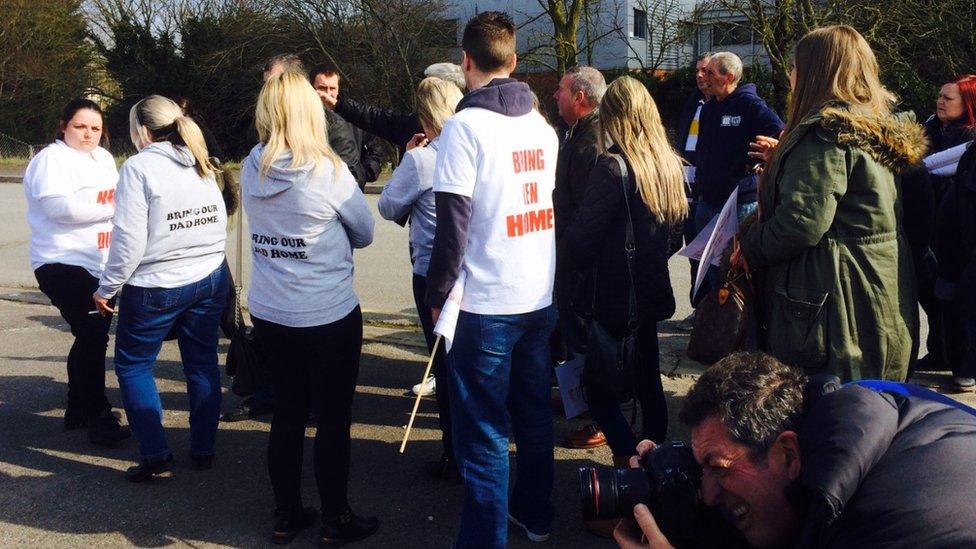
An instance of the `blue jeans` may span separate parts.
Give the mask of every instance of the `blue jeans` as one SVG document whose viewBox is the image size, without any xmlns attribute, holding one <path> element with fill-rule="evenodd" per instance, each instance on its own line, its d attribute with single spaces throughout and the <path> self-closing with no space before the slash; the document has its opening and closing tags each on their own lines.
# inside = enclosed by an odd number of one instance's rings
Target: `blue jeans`
<svg viewBox="0 0 976 549">
<path fill-rule="evenodd" d="M 722 204 L 717 206 L 709 204 L 703 201 L 699 201 L 696 205 L 694 216 L 696 235 L 701 232 L 712 219 L 721 212 Z M 724 281 L 718 268 L 714 267 L 710 267 L 696 297 L 700 299 L 704 295 L 713 288 L 719 287 Z M 758 202 L 748 202 L 737 204 L 737 220 L 740 222 L 757 209 Z M 692 287 L 694 283 L 694 279 L 692 279 Z"/>
<path fill-rule="evenodd" d="M 115 356 L 115 368 L 129 425 L 139 444 L 140 457 L 144 459 L 163 457 L 171 453 L 166 443 L 162 422 L 162 408 L 153 373 L 153 367 L 165 336 L 175 324 L 189 400 L 191 452 L 197 455 L 213 455 L 221 400 L 221 390 L 217 351 L 219 320 L 226 303 L 229 280 L 226 264 L 222 264 L 218 269 L 200 281 L 176 288 L 147 288 L 125 285 L 120 294 Z"/>
<path fill-rule="evenodd" d="M 535 533 L 549 533 L 553 517 L 553 507 L 550 499 L 554 472 L 552 411 L 550 405 L 551 372 L 549 339 L 557 321 L 555 307 L 551 306 L 529 313 L 513 315 L 480 315 L 461 311 L 458 321 L 454 343 L 446 359 L 450 375 L 450 397 L 455 455 L 465 484 L 465 494 L 459 535 L 455 547 L 505 547 L 507 539 L 507 516 L 509 512 Z M 514 435 L 517 451 L 516 457 L 517 471 L 509 509 L 509 435 Z"/>
</svg>

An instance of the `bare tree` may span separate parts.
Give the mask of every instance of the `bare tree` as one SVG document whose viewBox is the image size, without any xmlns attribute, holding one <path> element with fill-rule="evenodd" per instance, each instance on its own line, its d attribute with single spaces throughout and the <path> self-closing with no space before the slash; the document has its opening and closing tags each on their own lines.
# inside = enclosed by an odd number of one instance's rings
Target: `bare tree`
<svg viewBox="0 0 976 549">
<path fill-rule="evenodd" d="M 772 71 L 773 97 L 773 107 L 782 112 L 785 108 L 789 92 L 790 59 L 793 46 L 802 36 L 820 24 L 824 17 L 826 3 L 816 0 L 706 0 L 698 5 L 694 19 L 697 24 L 706 27 L 720 21 L 733 27 L 738 26 L 751 32 L 754 40 L 761 44 L 769 60 Z"/>
<path fill-rule="evenodd" d="M 276 10 L 285 24 L 291 26 L 302 47 L 301 54 L 313 60 L 328 61 L 335 65 L 344 79 L 343 86 L 368 99 L 386 105 L 411 108 L 416 84 L 424 68 L 433 62 L 454 60 L 448 57 L 456 48 L 457 22 L 440 17 L 446 9 L 442 0 L 279 0 Z"/>
</svg>

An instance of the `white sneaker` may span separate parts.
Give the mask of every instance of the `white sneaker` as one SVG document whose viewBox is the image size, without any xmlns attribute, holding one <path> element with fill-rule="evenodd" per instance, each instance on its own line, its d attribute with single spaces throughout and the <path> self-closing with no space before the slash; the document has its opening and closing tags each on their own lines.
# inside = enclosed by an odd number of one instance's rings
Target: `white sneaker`
<svg viewBox="0 0 976 549">
<path fill-rule="evenodd" d="M 423 396 L 430 396 L 435 393 L 436 387 L 436 379 L 434 376 L 430 376 L 425 383 L 418 384 L 413 386 L 412 389 L 413 394 Z"/>
<path fill-rule="evenodd" d="M 953 384 L 959 389 L 964 390 L 973 390 L 976 386 L 976 379 L 972 378 L 964 377 L 955 377 L 955 375 L 952 379 Z"/>
<path fill-rule="evenodd" d="M 533 542 L 543 542 L 548 541 L 550 537 L 550 533 L 537 534 L 531 531 L 521 522 L 509 513 L 508 516 L 508 520 L 514 525 L 524 530 L 529 540 Z"/>
</svg>

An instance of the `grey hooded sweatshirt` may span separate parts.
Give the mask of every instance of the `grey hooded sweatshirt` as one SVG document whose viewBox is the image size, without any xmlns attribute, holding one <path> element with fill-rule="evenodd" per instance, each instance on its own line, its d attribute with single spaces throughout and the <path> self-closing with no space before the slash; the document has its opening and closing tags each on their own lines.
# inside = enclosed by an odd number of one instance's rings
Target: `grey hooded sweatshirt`
<svg viewBox="0 0 976 549">
<path fill-rule="evenodd" d="M 291 167 L 292 157 L 289 151 L 277 158 L 265 176 L 260 173 L 261 155 L 265 146 L 257 144 L 242 165 L 241 180 L 244 209 L 248 217 L 252 250 L 253 268 L 248 303 L 252 315 L 263 320 L 290 327 L 306 327 L 330 324 L 347 316 L 359 303 L 353 288 L 353 248 L 362 248 L 372 243 L 374 220 L 366 200 L 347 166 L 342 163 L 337 174 L 331 161 L 326 159 L 316 166 Z"/>
<path fill-rule="evenodd" d="M 125 283 L 139 287 L 178 288 L 201 280 L 218 268 L 224 260 L 227 218 L 223 199 L 214 179 L 201 177 L 195 169 L 196 161 L 187 148 L 166 141 L 149 144 L 122 165 L 114 199 L 116 204 L 111 242 L 106 266 L 101 276 L 98 294 L 111 299 Z"/>
</svg>

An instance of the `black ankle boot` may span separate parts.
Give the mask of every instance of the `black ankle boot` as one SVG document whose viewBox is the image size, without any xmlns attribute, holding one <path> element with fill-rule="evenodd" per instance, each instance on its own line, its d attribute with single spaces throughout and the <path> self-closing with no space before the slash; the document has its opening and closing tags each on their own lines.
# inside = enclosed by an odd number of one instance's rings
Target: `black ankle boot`
<svg viewBox="0 0 976 549">
<path fill-rule="evenodd" d="M 334 546 L 367 538 L 377 531 L 380 523 L 376 517 L 360 517 L 354 514 L 348 507 L 343 513 L 337 516 L 323 518 L 323 524 L 320 534 L 320 545 Z"/>
<path fill-rule="evenodd" d="M 191 453 L 191 459 L 194 470 L 200 471 L 209 470 L 213 467 L 214 454 L 199 454 Z"/>
<path fill-rule="evenodd" d="M 110 411 L 104 411 L 89 420 L 88 425 L 88 440 L 94 444 L 112 448 L 122 441 L 131 437 L 131 432 L 128 428 L 121 425 L 118 417 Z"/>
<path fill-rule="evenodd" d="M 125 479 L 134 482 L 140 482 L 149 479 L 155 475 L 161 474 L 169 470 L 173 458 L 172 453 L 163 457 L 150 459 L 144 459 L 136 466 L 130 467 L 125 473 Z"/>
<path fill-rule="evenodd" d="M 314 524 L 318 516 L 317 510 L 312 507 L 305 507 L 297 512 L 289 510 L 287 511 L 275 511 L 275 522 L 272 540 L 276 544 L 281 545 L 290 543 L 297 535 L 300 531 Z"/>
<path fill-rule="evenodd" d="M 461 476 L 456 461 L 452 458 L 447 456 L 443 456 L 437 461 L 427 462 L 425 465 L 425 470 L 427 474 L 439 480 L 443 480 L 457 484 L 461 483 Z"/>
</svg>

